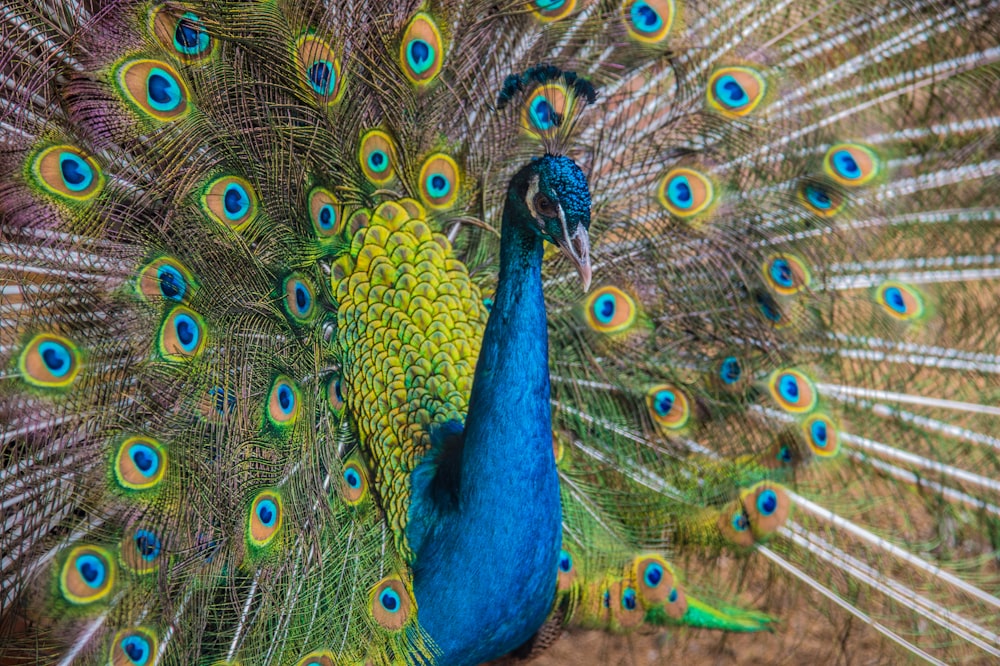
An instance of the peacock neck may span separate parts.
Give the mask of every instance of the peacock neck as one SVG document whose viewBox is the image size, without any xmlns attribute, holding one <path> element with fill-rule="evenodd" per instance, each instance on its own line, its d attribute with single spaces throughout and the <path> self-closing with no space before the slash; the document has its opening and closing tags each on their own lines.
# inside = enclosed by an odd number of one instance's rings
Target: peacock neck
<svg viewBox="0 0 1000 666">
<path fill-rule="evenodd" d="M 552 450 L 547 325 L 541 278 L 542 240 L 528 226 L 523 205 L 513 193 L 508 198 L 503 220 L 499 281 L 476 368 L 463 442 L 452 463 L 459 473 L 447 476 L 456 483 L 454 505 L 437 509 L 435 521 L 421 541 L 414 568 L 414 587 L 420 623 L 443 652 L 440 664 L 476 664 L 511 651 L 529 639 L 547 617 L 554 596 L 557 560 L 561 538 L 561 515 L 558 480 Z"/>
</svg>

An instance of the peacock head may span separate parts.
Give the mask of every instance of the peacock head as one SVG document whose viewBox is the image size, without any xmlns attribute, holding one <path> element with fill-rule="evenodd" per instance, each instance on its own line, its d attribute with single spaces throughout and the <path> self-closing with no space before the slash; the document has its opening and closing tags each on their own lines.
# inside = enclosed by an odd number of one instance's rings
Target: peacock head
<svg viewBox="0 0 1000 666">
<path fill-rule="evenodd" d="M 556 245 L 572 262 L 579 273 L 585 292 L 589 287 L 592 273 L 589 252 L 589 235 L 591 200 L 586 177 L 573 160 L 567 157 L 548 154 L 542 157 L 534 159 L 517 173 L 511 182 L 510 195 L 517 199 L 518 207 L 523 207 L 527 214 L 518 217 L 529 222 L 526 225 L 543 239 Z"/>
</svg>

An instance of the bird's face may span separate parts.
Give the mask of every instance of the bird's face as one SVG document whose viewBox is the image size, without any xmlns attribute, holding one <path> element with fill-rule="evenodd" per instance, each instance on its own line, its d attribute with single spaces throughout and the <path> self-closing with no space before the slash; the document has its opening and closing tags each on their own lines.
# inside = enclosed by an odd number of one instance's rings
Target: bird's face
<svg viewBox="0 0 1000 666">
<path fill-rule="evenodd" d="M 547 155 L 532 161 L 526 168 L 527 185 L 524 197 L 524 203 L 534 223 L 533 229 L 545 240 L 554 244 L 571 260 L 579 272 L 585 292 L 589 287 L 591 276 L 591 269 L 589 253 L 589 235 L 591 199 L 585 176 L 579 167 L 568 157 Z"/>
</svg>

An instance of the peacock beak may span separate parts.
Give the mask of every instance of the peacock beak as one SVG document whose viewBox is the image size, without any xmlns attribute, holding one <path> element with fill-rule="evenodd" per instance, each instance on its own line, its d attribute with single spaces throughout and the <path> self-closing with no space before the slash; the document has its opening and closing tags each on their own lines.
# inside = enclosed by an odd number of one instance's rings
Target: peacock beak
<svg viewBox="0 0 1000 666">
<path fill-rule="evenodd" d="M 557 244 L 561 251 L 572 261 L 580 276 L 584 292 L 588 292 L 592 277 L 592 270 L 589 253 L 589 236 L 586 228 L 582 224 L 578 225 L 574 234 L 569 235 L 563 222 L 563 233 Z"/>
</svg>

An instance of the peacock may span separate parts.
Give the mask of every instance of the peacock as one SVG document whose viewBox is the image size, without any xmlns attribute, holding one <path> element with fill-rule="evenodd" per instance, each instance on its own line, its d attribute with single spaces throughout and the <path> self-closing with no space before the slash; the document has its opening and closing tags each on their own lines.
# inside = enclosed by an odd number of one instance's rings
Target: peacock
<svg viewBox="0 0 1000 666">
<path fill-rule="evenodd" d="M 565 631 L 658 636 L 694 664 L 689 637 L 750 635 L 774 663 L 803 663 L 810 635 L 847 664 L 856 638 L 873 644 L 864 663 L 994 663 L 1000 656 L 1000 84 L 1000 0 L 0 0 L 0 663 L 356 666 L 518 664 L 544 654 Z"/>
</svg>

